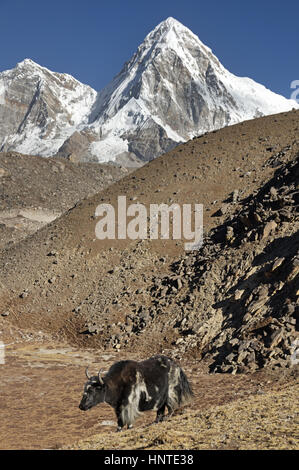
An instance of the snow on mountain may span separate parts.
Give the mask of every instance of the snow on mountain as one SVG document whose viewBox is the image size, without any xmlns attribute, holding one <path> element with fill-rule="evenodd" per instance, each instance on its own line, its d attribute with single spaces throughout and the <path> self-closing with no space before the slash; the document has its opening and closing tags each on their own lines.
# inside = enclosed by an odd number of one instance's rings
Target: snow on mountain
<svg viewBox="0 0 299 470">
<path fill-rule="evenodd" d="M 202 133 L 258 116 L 290 110 L 298 104 L 272 92 L 248 78 L 237 77 L 226 70 L 212 53 L 211 49 L 206 46 L 187 28 L 173 18 L 169 18 L 157 26 L 145 39 L 129 62 L 126 63 L 122 70 L 106 88 L 99 93 L 95 107 L 93 128 L 95 132 L 101 127 L 103 139 L 123 139 L 125 144 L 122 150 L 126 147 L 141 159 L 147 160 L 167 150 L 180 141 L 184 141 Z M 149 149 L 154 148 L 157 153 L 153 154 L 144 153 L 144 138 Z M 164 140 L 158 142 L 161 132 L 166 134 Z M 106 155 L 98 155 L 102 160 Z M 153 128 L 152 134 L 148 128 Z"/>
<path fill-rule="evenodd" d="M 67 138 L 72 135 L 74 131 L 88 123 L 90 110 L 95 101 L 97 94 L 91 87 L 82 84 L 71 76 L 67 74 L 54 73 L 29 59 L 25 59 L 13 69 L 0 73 L 0 120 L 1 124 L 0 131 L 0 150 L 13 149 L 20 152 L 48 156 L 55 154 Z"/>
<path fill-rule="evenodd" d="M 99 94 L 68 75 L 54 73 L 26 59 L 14 69 L 0 74 L 0 120 L 6 115 L 17 115 L 0 136 L 0 147 L 48 155 L 58 154 L 67 157 L 74 154 L 80 160 L 111 161 L 136 165 L 152 159 L 169 150 L 179 143 L 206 132 L 259 116 L 287 111 L 299 107 L 297 103 L 274 93 L 249 78 L 238 77 L 226 70 L 209 48 L 202 43 L 197 36 L 175 19 L 170 17 L 158 25 L 146 38 L 120 72 Z M 1 104 L 4 88 L 5 105 Z"/>
</svg>

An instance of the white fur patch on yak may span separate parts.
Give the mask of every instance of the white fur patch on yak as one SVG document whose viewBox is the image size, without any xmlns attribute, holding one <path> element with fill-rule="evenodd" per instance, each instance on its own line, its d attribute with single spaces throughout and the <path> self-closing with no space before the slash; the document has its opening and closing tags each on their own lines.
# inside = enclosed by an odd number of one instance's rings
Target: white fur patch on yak
<svg viewBox="0 0 299 470">
<path fill-rule="evenodd" d="M 132 388 L 132 389 L 128 397 L 128 404 L 124 406 L 121 412 L 121 418 L 124 424 L 130 426 L 140 414 L 139 407 L 139 402 L 141 397 L 141 393 L 145 393 L 146 401 L 150 401 L 151 397 L 149 395 L 143 377 L 137 370 L 136 375 L 136 381 Z M 157 408 L 153 408 L 154 411 Z"/>
<path fill-rule="evenodd" d="M 167 405 L 172 409 L 176 409 L 179 405 L 178 396 L 176 391 L 175 388 L 179 385 L 180 381 L 180 369 L 176 364 L 172 364 L 169 371 L 168 376 L 168 382 L 169 380 L 168 388 L 168 392 Z"/>
</svg>

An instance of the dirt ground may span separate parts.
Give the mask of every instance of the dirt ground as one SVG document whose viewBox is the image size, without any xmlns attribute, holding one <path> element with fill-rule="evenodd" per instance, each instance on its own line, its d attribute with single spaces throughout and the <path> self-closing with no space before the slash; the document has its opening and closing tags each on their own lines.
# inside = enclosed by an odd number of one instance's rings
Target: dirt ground
<svg viewBox="0 0 299 470">
<path fill-rule="evenodd" d="M 273 396 L 286 386 L 285 377 L 262 372 L 249 375 L 207 374 L 204 367 L 199 365 L 196 360 L 181 363 L 191 381 L 195 395 L 194 401 L 183 410 L 179 410 L 172 419 L 158 425 L 149 426 L 154 420 L 155 416 L 153 412 L 144 413 L 137 421 L 129 437 L 128 431 L 123 432 L 121 442 L 115 433 L 116 425 L 113 409 L 104 403 L 86 412 L 80 411 L 78 407 L 85 381 L 85 366 L 90 365 L 90 372 L 96 373 L 101 366 L 106 371 L 114 361 L 126 358 L 121 353 L 72 348 L 66 344 L 56 343 L 43 336 L 32 338 L 23 335 L 23 340 L 19 338 L 15 344 L 12 338 L 6 340 L 5 355 L 5 364 L 0 365 L 1 380 L 0 385 L 1 404 L 0 409 L 0 449 L 40 449 L 75 448 L 103 448 L 103 438 L 107 448 L 190 448 L 194 448 L 194 427 L 189 418 L 195 414 L 197 423 L 202 422 L 203 417 L 214 413 L 217 406 L 230 406 L 241 401 L 241 408 L 245 414 L 251 399 L 255 400 L 250 410 L 254 414 L 259 403 L 270 392 Z M 285 416 L 283 424 L 287 424 L 289 431 L 286 447 L 291 448 L 298 446 L 294 424 L 294 420 L 285 421 Z M 206 434 L 211 424 L 207 428 L 203 422 L 203 440 L 200 448 L 211 448 L 211 437 Z M 284 400 L 286 415 L 294 415 L 294 396 L 290 394 L 289 413 L 286 406 L 288 399 Z M 175 428 L 185 430 L 184 436 L 173 438 L 168 433 Z M 156 433 L 150 442 L 143 433 Z M 188 431 L 185 420 L 189 420 L 193 428 Z M 290 390 L 293 391 L 294 377 L 290 377 Z M 216 441 L 216 448 L 223 448 L 223 443 Z M 219 424 L 217 430 L 218 441 L 225 432 L 219 434 Z M 100 434 L 100 442 L 94 436 Z M 74 444 L 83 439 L 83 444 Z M 222 425 L 228 430 L 226 421 Z M 239 420 L 233 420 L 236 425 Z M 222 418 L 220 413 L 217 419 Z M 172 426 L 178 421 L 177 426 Z"/>
</svg>

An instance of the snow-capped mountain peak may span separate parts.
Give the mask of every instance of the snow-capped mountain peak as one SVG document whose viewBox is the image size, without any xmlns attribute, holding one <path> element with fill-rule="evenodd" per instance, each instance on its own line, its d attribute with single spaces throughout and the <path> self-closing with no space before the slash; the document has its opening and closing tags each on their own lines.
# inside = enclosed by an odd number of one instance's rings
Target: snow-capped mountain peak
<svg viewBox="0 0 299 470">
<path fill-rule="evenodd" d="M 103 161 L 107 153 L 105 139 L 109 139 L 109 158 L 112 158 L 113 139 L 117 140 L 116 148 L 118 153 L 130 152 L 145 161 L 169 149 L 177 143 L 191 138 L 204 132 L 265 114 L 270 114 L 291 109 L 297 104 L 275 94 L 250 79 L 237 77 L 227 71 L 208 47 L 204 45 L 196 35 L 174 18 L 169 17 L 147 35 L 131 59 L 125 65 L 121 71 L 104 90 L 100 92 L 96 103 L 92 126 L 95 132 L 101 129 L 101 141 L 92 144 L 92 154 Z"/>
<path fill-rule="evenodd" d="M 53 72 L 28 58 L 17 64 L 15 68 L 0 73 L 0 120 L 2 124 L 0 130 L 0 151 L 12 149 L 25 153 L 49 156 L 57 153 L 63 144 L 78 128 L 88 123 L 91 108 L 95 101 L 97 94 L 91 87 L 82 84 L 70 75 Z"/>
<path fill-rule="evenodd" d="M 179 143 L 202 133 L 258 116 L 286 111 L 299 107 L 297 103 L 274 93 L 250 79 L 235 76 L 226 69 L 208 47 L 189 29 L 171 16 L 156 26 L 145 38 L 132 57 L 123 67 L 119 74 L 99 94 L 69 75 L 52 72 L 29 59 L 22 61 L 12 70 L 0 73 L 0 119 L 9 114 L 13 117 L 5 122 L 0 134 L 0 148 L 47 155 L 59 154 L 65 156 L 75 153 L 78 159 L 102 161 L 118 161 L 124 164 L 136 164 L 156 157 Z"/>
<path fill-rule="evenodd" d="M 30 66 L 36 67 L 40 67 L 39 64 L 38 64 L 31 59 L 29 58 L 25 58 L 24 60 L 16 64 L 18 65 L 15 66 L 20 67 L 29 67 L 27 66 L 32 67 Z"/>
<path fill-rule="evenodd" d="M 204 48 L 210 51 L 212 50 L 203 44 L 200 40 L 192 31 L 177 20 L 173 17 L 169 17 L 157 25 L 145 38 L 143 44 L 151 44 L 162 45 L 166 47 L 175 49 L 178 42 L 183 41 L 188 37 L 191 38 L 197 42 Z"/>
</svg>

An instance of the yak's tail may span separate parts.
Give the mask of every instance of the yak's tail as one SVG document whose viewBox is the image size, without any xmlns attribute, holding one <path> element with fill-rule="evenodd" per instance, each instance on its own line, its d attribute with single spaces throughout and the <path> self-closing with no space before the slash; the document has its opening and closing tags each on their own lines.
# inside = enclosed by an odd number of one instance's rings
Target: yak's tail
<svg viewBox="0 0 299 470">
<path fill-rule="evenodd" d="M 169 375 L 169 386 L 168 401 L 168 405 L 173 409 L 177 408 L 191 401 L 194 395 L 190 384 L 185 373 L 178 365 L 173 362 L 170 368 Z"/>
<path fill-rule="evenodd" d="M 179 404 L 185 404 L 191 401 L 194 396 L 191 386 L 184 371 L 180 368 L 180 377 L 178 386 L 179 392 L 178 390 L 179 398 Z"/>
</svg>

